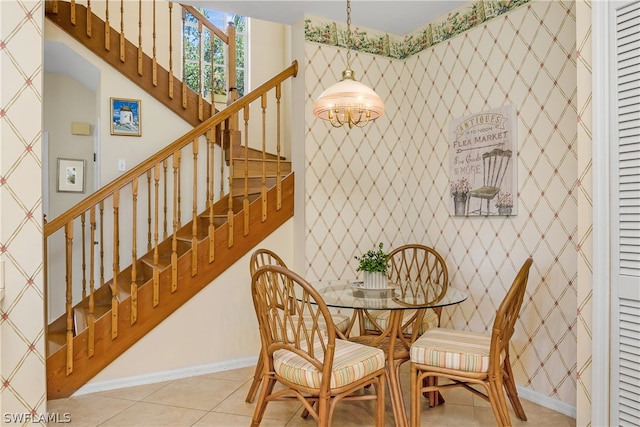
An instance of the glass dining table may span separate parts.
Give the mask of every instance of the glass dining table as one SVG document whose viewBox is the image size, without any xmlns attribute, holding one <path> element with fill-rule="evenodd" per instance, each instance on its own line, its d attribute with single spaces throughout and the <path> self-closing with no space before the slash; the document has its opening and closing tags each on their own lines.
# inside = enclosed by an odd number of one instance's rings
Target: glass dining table
<svg viewBox="0 0 640 427">
<path fill-rule="evenodd" d="M 467 298 L 467 292 L 451 287 L 442 287 L 424 286 L 414 283 L 388 283 L 386 288 L 372 289 L 365 288 L 362 282 L 343 280 L 317 282 L 313 285 L 323 299 L 327 306 L 340 309 L 352 309 L 353 313 L 350 324 L 345 335 L 352 341 L 382 349 L 387 359 L 386 367 L 390 397 L 396 426 L 408 426 L 408 420 L 399 378 L 399 369 L 401 364 L 409 360 L 411 343 L 419 337 L 420 328 L 426 309 L 436 309 L 461 303 Z M 371 316 L 371 312 L 377 310 L 389 310 L 389 316 L 385 326 L 381 328 L 379 334 L 365 334 L 364 323 L 366 319 L 375 322 L 375 316 Z M 353 328 L 358 321 L 360 335 L 354 335 Z"/>
</svg>

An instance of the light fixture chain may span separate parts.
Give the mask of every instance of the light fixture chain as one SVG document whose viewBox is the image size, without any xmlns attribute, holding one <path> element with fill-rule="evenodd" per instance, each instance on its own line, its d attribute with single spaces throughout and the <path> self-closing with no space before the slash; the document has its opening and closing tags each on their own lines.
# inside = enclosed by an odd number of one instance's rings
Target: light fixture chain
<svg viewBox="0 0 640 427">
<path fill-rule="evenodd" d="M 351 22 L 351 4 L 350 0 L 347 0 L 347 44 L 347 69 L 349 70 L 351 69 L 350 65 L 351 47 L 351 28 L 350 30 Z"/>
<path fill-rule="evenodd" d="M 346 68 L 342 73 L 341 81 L 326 89 L 315 102 L 313 108 L 313 114 L 323 120 L 329 121 L 332 126 L 337 128 L 347 124 L 349 128 L 355 127 L 363 127 L 368 123 L 384 115 L 384 102 L 372 89 L 363 84 L 356 81 L 350 64 L 352 38 L 351 29 L 351 0 L 347 0 L 347 28 L 346 41 L 347 55 Z"/>
</svg>

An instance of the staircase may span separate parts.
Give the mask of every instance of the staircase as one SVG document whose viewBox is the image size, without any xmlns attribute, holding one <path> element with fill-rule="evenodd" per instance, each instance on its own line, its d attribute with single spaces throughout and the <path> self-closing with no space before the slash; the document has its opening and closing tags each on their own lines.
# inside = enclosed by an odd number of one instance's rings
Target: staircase
<svg viewBox="0 0 640 427">
<path fill-rule="evenodd" d="M 48 293 L 65 292 L 65 311 L 47 326 L 47 377 L 48 399 L 68 397 L 167 317 L 293 216 L 294 177 L 289 163 L 281 154 L 281 132 L 282 85 L 297 74 L 296 62 L 263 85 L 207 118 L 202 107 L 202 95 L 193 95 L 200 100 L 172 106 L 198 123 L 192 130 L 120 177 L 45 225 L 45 278 Z M 90 34 L 106 34 L 112 46 L 121 36 L 90 12 L 90 7 L 57 1 L 47 5 L 47 17 L 76 28 L 74 37 L 80 40 L 91 26 Z M 124 63 L 151 64 L 151 69 L 157 68 L 152 57 L 125 54 Z M 142 72 L 153 81 L 177 81 L 171 75 Z M 257 125 L 250 118 L 250 110 L 259 110 Z M 110 55 L 93 51 L 111 63 Z M 239 121 L 245 125 L 242 133 L 236 128 Z M 151 92 L 161 85 L 146 84 Z M 184 94 L 182 82 L 173 83 Z M 267 126 L 266 117 L 272 117 L 273 125 Z M 131 65 L 122 65 L 124 75 Z M 79 16 L 89 17 L 83 25 Z M 268 152 L 267 147 L 275 147 L 273 154 Z M 97 43 L 84 40 L 84 45 Z M 251 145 L 258 140 L 258 148 Z M 97 45 L 103 45 L 105 37 Z"/>
</svg>

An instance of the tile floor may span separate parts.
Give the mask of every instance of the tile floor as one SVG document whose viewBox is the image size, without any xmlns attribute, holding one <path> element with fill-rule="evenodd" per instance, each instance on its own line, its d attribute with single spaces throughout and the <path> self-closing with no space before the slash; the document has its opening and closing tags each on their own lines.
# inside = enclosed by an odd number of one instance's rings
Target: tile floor
<svg viewBox="0 0 640 427">
<path fill-rule="evenodd" d="M 47 413 L 70 414 L 72 426 L 124 426 L 219 426 L 223 427 L 250 426 L 254 405 L 244 402 L 253 374 L 252 367 L 151 384 L 48 401 Z M 487 402 L 462 389 L 456 388 L 443 393 L 447 403 L 434 409 L 423 408 L 422 426 L 462 426 L 466 427 L 495 426 L 495 421 Z M 301 405 L 294 402 L 276 402 L 269 404 L 261 426 L 267 427 L 280 426 L 316 426 L 312 417 L 301 418 Z M 527 423 L 518 420 L 511 410 L 511 419 L 515 426 L 542 427 L 576 427 L 575 419 L 521 399 L 528 418 Z M 337 406 L 333 422 L 334 427 L 361 426 L 374 426 L 373 402 L 343 402 Z M 403 388 L 408 406 L 408 363 L 402 366 Z M 392 411 L 387 398 L 386 426 L 394 426 Z"/>
</svg>

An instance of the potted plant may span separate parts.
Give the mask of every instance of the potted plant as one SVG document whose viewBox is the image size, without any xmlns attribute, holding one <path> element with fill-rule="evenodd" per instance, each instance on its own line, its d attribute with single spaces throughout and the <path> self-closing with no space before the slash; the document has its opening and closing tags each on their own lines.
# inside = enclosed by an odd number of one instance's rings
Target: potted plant
<svg viewBox="0 0 640 427">
<path fill-rule="evenodd" d="M 379 243 L 378 249 L 365 252 L 362 256 L 354 256 L 358 263 L 357 271 L 363 271 L 364 288 L 385 288 L 387 283 L 388 254 L 383 249 L 383 243 Z"/>
<path fill-rule="evenodd" d="M 510 215 L 512 211 L 513 203 L 513 199 L 511 193 L 507 192 L 499 192 L 495 205 L 498 209 L 499 215 Z"/>
<path fill-rule="evenodd" d="M 454 214 L 457 216 L 465 214 L 466 205 L 469 191 L 470 191 L 470 184 L 467 178 L 462 177 L 456 181 L 451 183 L 451 194 L 454 199 Z"/>
</svg>

